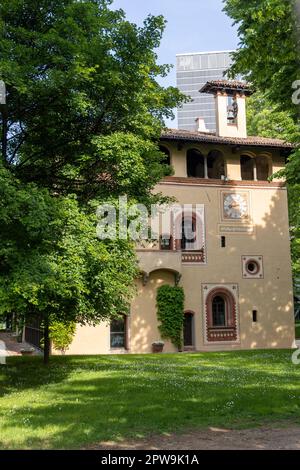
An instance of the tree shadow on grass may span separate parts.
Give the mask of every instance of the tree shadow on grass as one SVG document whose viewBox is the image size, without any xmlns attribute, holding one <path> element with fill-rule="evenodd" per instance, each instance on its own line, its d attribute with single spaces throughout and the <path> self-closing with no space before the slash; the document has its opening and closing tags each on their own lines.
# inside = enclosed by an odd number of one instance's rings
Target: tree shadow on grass
<svg viewBox="0 0 300 470">
<path fill-rule="evenodd" d="M 288 352 L 279 353 L 281 360 L 273 366 L 263 359 L 256 351 L 251 357 L 261 357 L 262 371 L 256 361 L 250 361 L 249 355 L 242 353 L 208 354 L 157 356 L 108 356 L 77 358 L 55 358 L 48 369 L 37 365 L 36 361 L 26 361 L 16 367 L 23 382 L 22 387 L 11 387 L 11 393 L 7 390 L 2 408 L 3 417 L 1 429 L 2 437 L 1 448 L 76 448 L 104 440 L 120 440 L 130 437 L 137 438 L 149 433 L 173 432 L 185 428 L 213 425 L 226 426 L 236 423 L 255 424 L 266 419 L 279 419 L 290 416 L 300 418 L 300 369 L 286 362 Z M 23 397 L 14 399 L 15 388 L 25 393 Z"/>
</svg>

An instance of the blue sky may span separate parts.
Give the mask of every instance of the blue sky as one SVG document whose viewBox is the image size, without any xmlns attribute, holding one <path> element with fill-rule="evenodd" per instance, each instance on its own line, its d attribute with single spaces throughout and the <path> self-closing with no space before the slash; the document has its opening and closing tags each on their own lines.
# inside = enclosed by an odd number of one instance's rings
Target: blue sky
<svg viewBox="0 0 300 470">
<path fill-rule="evenodd" d="M 166 63 L 175 65 L 176 58 L 176 54 L 181 53 L 227 50 L 236 49 L 238 42 L 236 28 L 232 26 L 232 20 L 222 12 L 223 4 L 222 0 L 118 0 L 114 0 L 112 7 L 114 9 L 123 9 L 126 13 L 127 19 L 140 25 L 149 13 L 156 15 L 162 14 L 168 22 L 166 28 L 158 54 L 159 63 Z M 168 77 L 161 82 L 166 86 L 171 85 L 176 86 L 175 66 Z"/>
</svg>

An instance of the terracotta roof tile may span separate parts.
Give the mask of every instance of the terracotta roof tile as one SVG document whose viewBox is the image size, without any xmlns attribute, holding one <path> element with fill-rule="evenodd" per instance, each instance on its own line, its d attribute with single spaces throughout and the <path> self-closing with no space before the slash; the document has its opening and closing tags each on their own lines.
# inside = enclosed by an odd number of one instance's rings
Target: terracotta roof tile
<svg viewBox="0 0 300 470">
<path fill-rule="evenodd" d="M 219 90 L 229 91 L 233 92 L 234 91 L 241 91 L 248 96 L 254 93 L 254 90 L 249 83 L 235 80 L 215 80 L 213 81 L 209 81 L 200 89 L 200 93 L 215 93 Z"/>
<path fill-rule="evenodd" d="M 285 149 L 291 149 L 295 147 L 294 145 L 288 142 L 278 139 L 274 139 L 255 136 L 250 136 L 246 138 L 234 137 L 225 137 L 217 136 L 216 133 L 208 133 L 193 131 L 182 130 L 172 129 L 165 129 L 161 135 L 161 140 L 170 140 L 190 142 L 208 143 L 219 144 L 223 144 L 241 146 L 275 147 Z"/>
</svg>

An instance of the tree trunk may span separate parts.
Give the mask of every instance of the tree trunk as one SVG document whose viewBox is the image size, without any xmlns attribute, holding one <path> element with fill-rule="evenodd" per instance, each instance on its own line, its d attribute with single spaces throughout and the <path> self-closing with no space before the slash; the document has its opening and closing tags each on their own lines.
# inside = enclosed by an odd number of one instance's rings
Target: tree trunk
<svg viewBox="0 0 300 470">
<path fill-rule="evenodd" d="M 50 352 L 50 347 L 49 328 L 49 320 L 47 316 L 44 321 L 44 363 L 46 366 L 49 362 Z"/>
<path fill-rule="evenodd" d="M 7 166 L 7 110 L 6 105 L 0 105 L 1 110 L 2 122 L 2 134 L 1 138 L 2 154 L 2 159 L 5 166 Z"/>
</svg>

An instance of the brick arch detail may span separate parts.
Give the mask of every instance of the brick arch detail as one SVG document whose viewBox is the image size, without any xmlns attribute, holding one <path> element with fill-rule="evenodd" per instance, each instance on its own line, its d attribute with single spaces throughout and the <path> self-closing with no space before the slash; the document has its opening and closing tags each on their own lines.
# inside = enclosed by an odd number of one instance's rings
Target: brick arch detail
<svg viewBox="0 0 300 470">
<path fill-rule="evenodd" d="M 184 315 L 189 314 L 195 316 L 195 312 L 192 310 L 185 310 L 184 313 Z"/>
<path fill-rule="evenodd" d="M 234 296 L 230 290 L 224 287 L 219 286 L 215 288 L 208 293 L 205 304 L 206 316 L 205 322 L 206 320 L 207 339 L 209 342 L 218 341 L 237 341 L 237 309 L 236 300 Z M 213 323 L 212 300 L 219 295 L 224 298 L 226 305 L 226 327 L 214 327 Z"/>
</svg>

